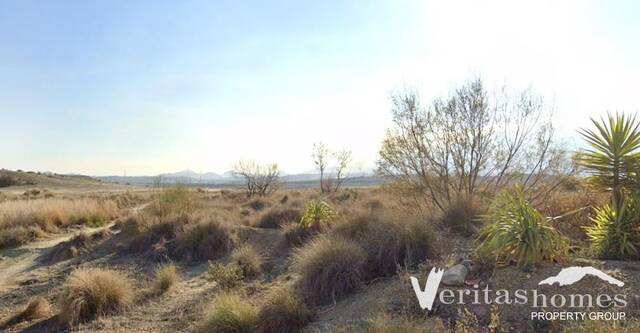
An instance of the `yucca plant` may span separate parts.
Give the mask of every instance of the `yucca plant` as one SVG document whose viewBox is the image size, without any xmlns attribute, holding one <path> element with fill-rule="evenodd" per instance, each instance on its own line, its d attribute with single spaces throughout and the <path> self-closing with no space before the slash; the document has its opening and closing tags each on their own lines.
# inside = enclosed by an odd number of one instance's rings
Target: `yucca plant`
<svg viewBox="0 0 640 333">
<path fill-rule="evenodd" d="M 595 209 L 595 216 L 592 220 L 594 225 L 586 228 L 586 233 L 592 241 L 594 249 L 598 255 L 606 257 L 630 257 L 637 256 L 640 252 L 640 202 L 632 196 L 629 196 L 617 203 L 614 201 L 600 208 Z"/>
<path fill-rule="evenodd" d="M 597 130 L 583 129 L 579 132 L 591 147 L 578 154 L 578 163 L 587 170 L 591 176 L 589 180 L 598 189 L 612 192 L 612 200 L 617 201 L 621 200 L 624 192 L 630 189 L 637 188 L 638 172 L 640 165 L 640 124 L 636 120 L 635 116 L 629 117 L 619 114 L 614 115 L 608 114 L 608 120 L 603 119 L 599 121 L 591 119 Z"/>
<path fill-rule="evenodd" d="M 582 130 L 581 134 L 590 146 L 590 148 L 578 154 L 578 163 L 590 173 L 590 182 L 598 189 L 611 192 L 611 202 L 600 208 L 595 209 L 594 225 L 585 229 L 592 242 L 594 250 L 601 256 L 614 257 L 621 257 L 638 256 L 640 248 L 640 210 L 638 206 L 640 195 L 640 124 L 636 120 L 635 116 L 629 117 L 618 114 L 614 115 L 608 114 L 608 120 L 592 121 L 597 130 Z"/>
<path fill-rule="evenodd" d="M 547 260 L 558 260 L 565 256 L 568 248 L 566 239 L 550 224 L 551 219 L 545 217 L 527 202 L 522 188 L 518 188 L 514 191 L 506 191 L 499 194 L 490 206 L 488 214 L 481 216 L 486 225 L 480 232 L 478 239 L 478 252 L 485 256 L 495 256 L 498 262 L 504 263 L 515 262 L 521 267 L 526 267 Z"/>
<path fill-rule="evenodd" d="M 308 228 L 319 229 L 322 225 L 327 223 L 331 221 L 336 214 L 329 204 L 323 201 L 317 200 L 312 200 L 306 205 L 304 213 L 300 221 L 300 225 L 304 228 Z"/>
</svg>

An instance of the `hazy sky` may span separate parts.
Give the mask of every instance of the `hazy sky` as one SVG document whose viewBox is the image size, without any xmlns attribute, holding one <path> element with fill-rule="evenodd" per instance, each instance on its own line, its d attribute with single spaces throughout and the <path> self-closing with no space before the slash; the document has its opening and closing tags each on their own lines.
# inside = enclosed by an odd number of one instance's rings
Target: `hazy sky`
<svg viewBox="0 0 640 333">
<path fill-rule="evenodd" d="M 331 147 L 352 149 L 358 168 L 373 167 L 384 131 L 389 124 L 389 95 L 404 86 L 416 87 L 426 98 L 443 94 L 468 77 L 480 75 L 496 88 L 504 83 L 517 87 L 531 85 L 557 105 L 556 123 L 563 136 L 572 137 L 576 128 L 587 124 L 589 116 L 600 116 L 608 110 L 640 111 L 639 85 L 640 69 L 640 5 L 631 1 L 331 1 L 0 1 L 0 168 L 96 174 L 143 175 L 187 169 L 223 172 L 230 169 L 235 160 L 245 158 L 278 162 L 286 172 L 299 172 L 314 168 L 310 156 L 312 143 L 321 140 Z"/>
</svg>

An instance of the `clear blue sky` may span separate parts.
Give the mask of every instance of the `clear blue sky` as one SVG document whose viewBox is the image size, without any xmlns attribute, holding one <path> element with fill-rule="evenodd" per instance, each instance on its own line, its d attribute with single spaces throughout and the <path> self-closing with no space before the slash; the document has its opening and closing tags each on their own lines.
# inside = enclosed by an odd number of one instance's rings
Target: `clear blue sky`
<svg viewBox="0 0 640 333">
<path fill-rule="evenodd" d="M 321 140 L 335 148 L 352 148 L 358 169 L 373 167 L 380 141 L 390 120 L 388 94 L 406 85 L 419 88 L 426 98 L 444 93 L 464 79 L 478 74 L 497 86 L 505 83 L 517 87 L 531 85 L 557 105 L 556 123 L 564 136 L 571 137 L 577 127 L 586 125 L 589 116 L 598 116 L 609 110 L 639 111 L 638 82 L 640 75 L 640 7 L 633 2 L 546 1 L 366 1 L 4 1 L 0 2 L 0 167 L 98 175 L 121 174 L 126 169 L 129 175 L 154 174 L 190 168 L 196 171 L 227 171 L 236 159 L 249 158 L 278 162 L 286 172 L 299 172 L 313 168 L 310 153 L 312 143 Z"/>
</svg>

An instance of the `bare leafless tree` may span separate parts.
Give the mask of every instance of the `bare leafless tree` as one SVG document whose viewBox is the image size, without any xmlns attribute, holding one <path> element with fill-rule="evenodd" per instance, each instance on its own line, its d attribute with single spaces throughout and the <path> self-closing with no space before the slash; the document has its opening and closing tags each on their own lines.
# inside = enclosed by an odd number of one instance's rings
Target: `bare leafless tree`
<svg viewBox="0 0 640 333">
<path fill-rule="evenodd" d="M 317 142 L 313 144 L 312 157 L 316 166 L 319 171 L 320 175 L 320 187 L 322 192 L 325 193 L 326 189 L 324 174 L 328 164 L 329 152 L 328 148 L 321 142 Z"/>
<path fill-rule="evenodd" d="M 332 179 L 333 185 L 331 189 L 334 193 L 339 191 L 347 175 L 348 169 L 351 162 L 351 150 L 341 150 L 333 153 L 334 160 L 336 160 L 335 175 Z"/>
<path fill-rule="evenodd" d="M 249 196 L 258 195 L 263 196 L 271 193 L 277 190 L 280 185 L 279 180 L 280 172 L 276 163 L 261 165 L 254 161 L 237 161 L 233 168 L 233 174 L 237 177 L 242 177 L 245 181 L 247 193 Z"/>
<path fill-rule="evenodd" d="M 351 151 L 347 150 L 331 151 L 323 142 L 318 142 L 313 145 L 312 157 L 317 168 L 320 174 L 320 186 L 322 193 L 326 193 L 337 192 L 341 187 L 347 175 L 348 168 L 351 161 Z M 335 171 L 327 174 L 330 167 Z"/>
<path fill-rule="evenodd" d="M 512 97 L 505 88 L 499 93 L 489 96 L 480 78 L 468 82 L 455 91 L 446 99 L 435 99 L 428 108 L 420 104 L 420 100 L 416 92 L 406 91 L 392 97 L 393 127 L 388 130 L 380 151 L 378 166 L 379 173 L 392 179 L 425 198 L 427 202 L 445 210 L 452 202 L 471 199 L 479 191 L 491 194 L 509 184 L 521 183 L 527 189 L 537 189 L 531 193 L 536 197 L 541 198 L 557 187 L 574 169 L 564 150 L 553 139 L 554 131 L 551 121 L 552 109 L 528 89 Z"/>
</svg>

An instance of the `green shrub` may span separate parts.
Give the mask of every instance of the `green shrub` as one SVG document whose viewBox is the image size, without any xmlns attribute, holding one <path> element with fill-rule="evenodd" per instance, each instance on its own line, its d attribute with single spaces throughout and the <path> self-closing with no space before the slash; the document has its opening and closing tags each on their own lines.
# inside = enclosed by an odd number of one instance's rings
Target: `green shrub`
<svg viewBox="0 0 640 333">
<path fill-rule="evenodd" d="M 202 327 L 204 332 L 233 333 L 252 333 L 256 331 L 258 324 L 258 315 L 253 306 L 236 294 L 232 293 L 223 293 L 217 297 L 209 307 L 205 310 Z"/>
<path fill-rule="evenodd" d="M 515 261 L 521 268 L 546 260 L 554 260 L 562 258 L 567 252 L 567 241 L 550 223 L 550 219 L 544 217 L 534 208 L 527 201 L 521 189 L 517 189 L 513 192 L 505 191 L 498 195 L 492 204 L 487 215 L 482 216 L 487 225 L 481 230 L 478 239 L 479 244 L 477 249 L 480 254 L 490 256 L 495 256 L 497 260 L 506 262 Z"/>
<path fill-rule="evenodd" d="M 640 208 L 639 199 L 631 196 L 627 196 L 618 204 L 612 202 L 600 208 L 595 209 L 595 217 L 591 219 L 595 225 L 585 228 L 588 236 L 592 241 L 592 246 L 597 254 L 604 257 L 621 258 L 638 256 L 640 248 Z"/>
<path fill-rule="evenodd" d="M 334 218 L 336 214 L 329 204 L 323 201 L 316 200 L 312 200 L 306 205 L 305 210 L 301 218 L 300 223 L 304 228 L 308 228 L 319 229 L 325 224 L 329 223 Z"/>
</svg>

